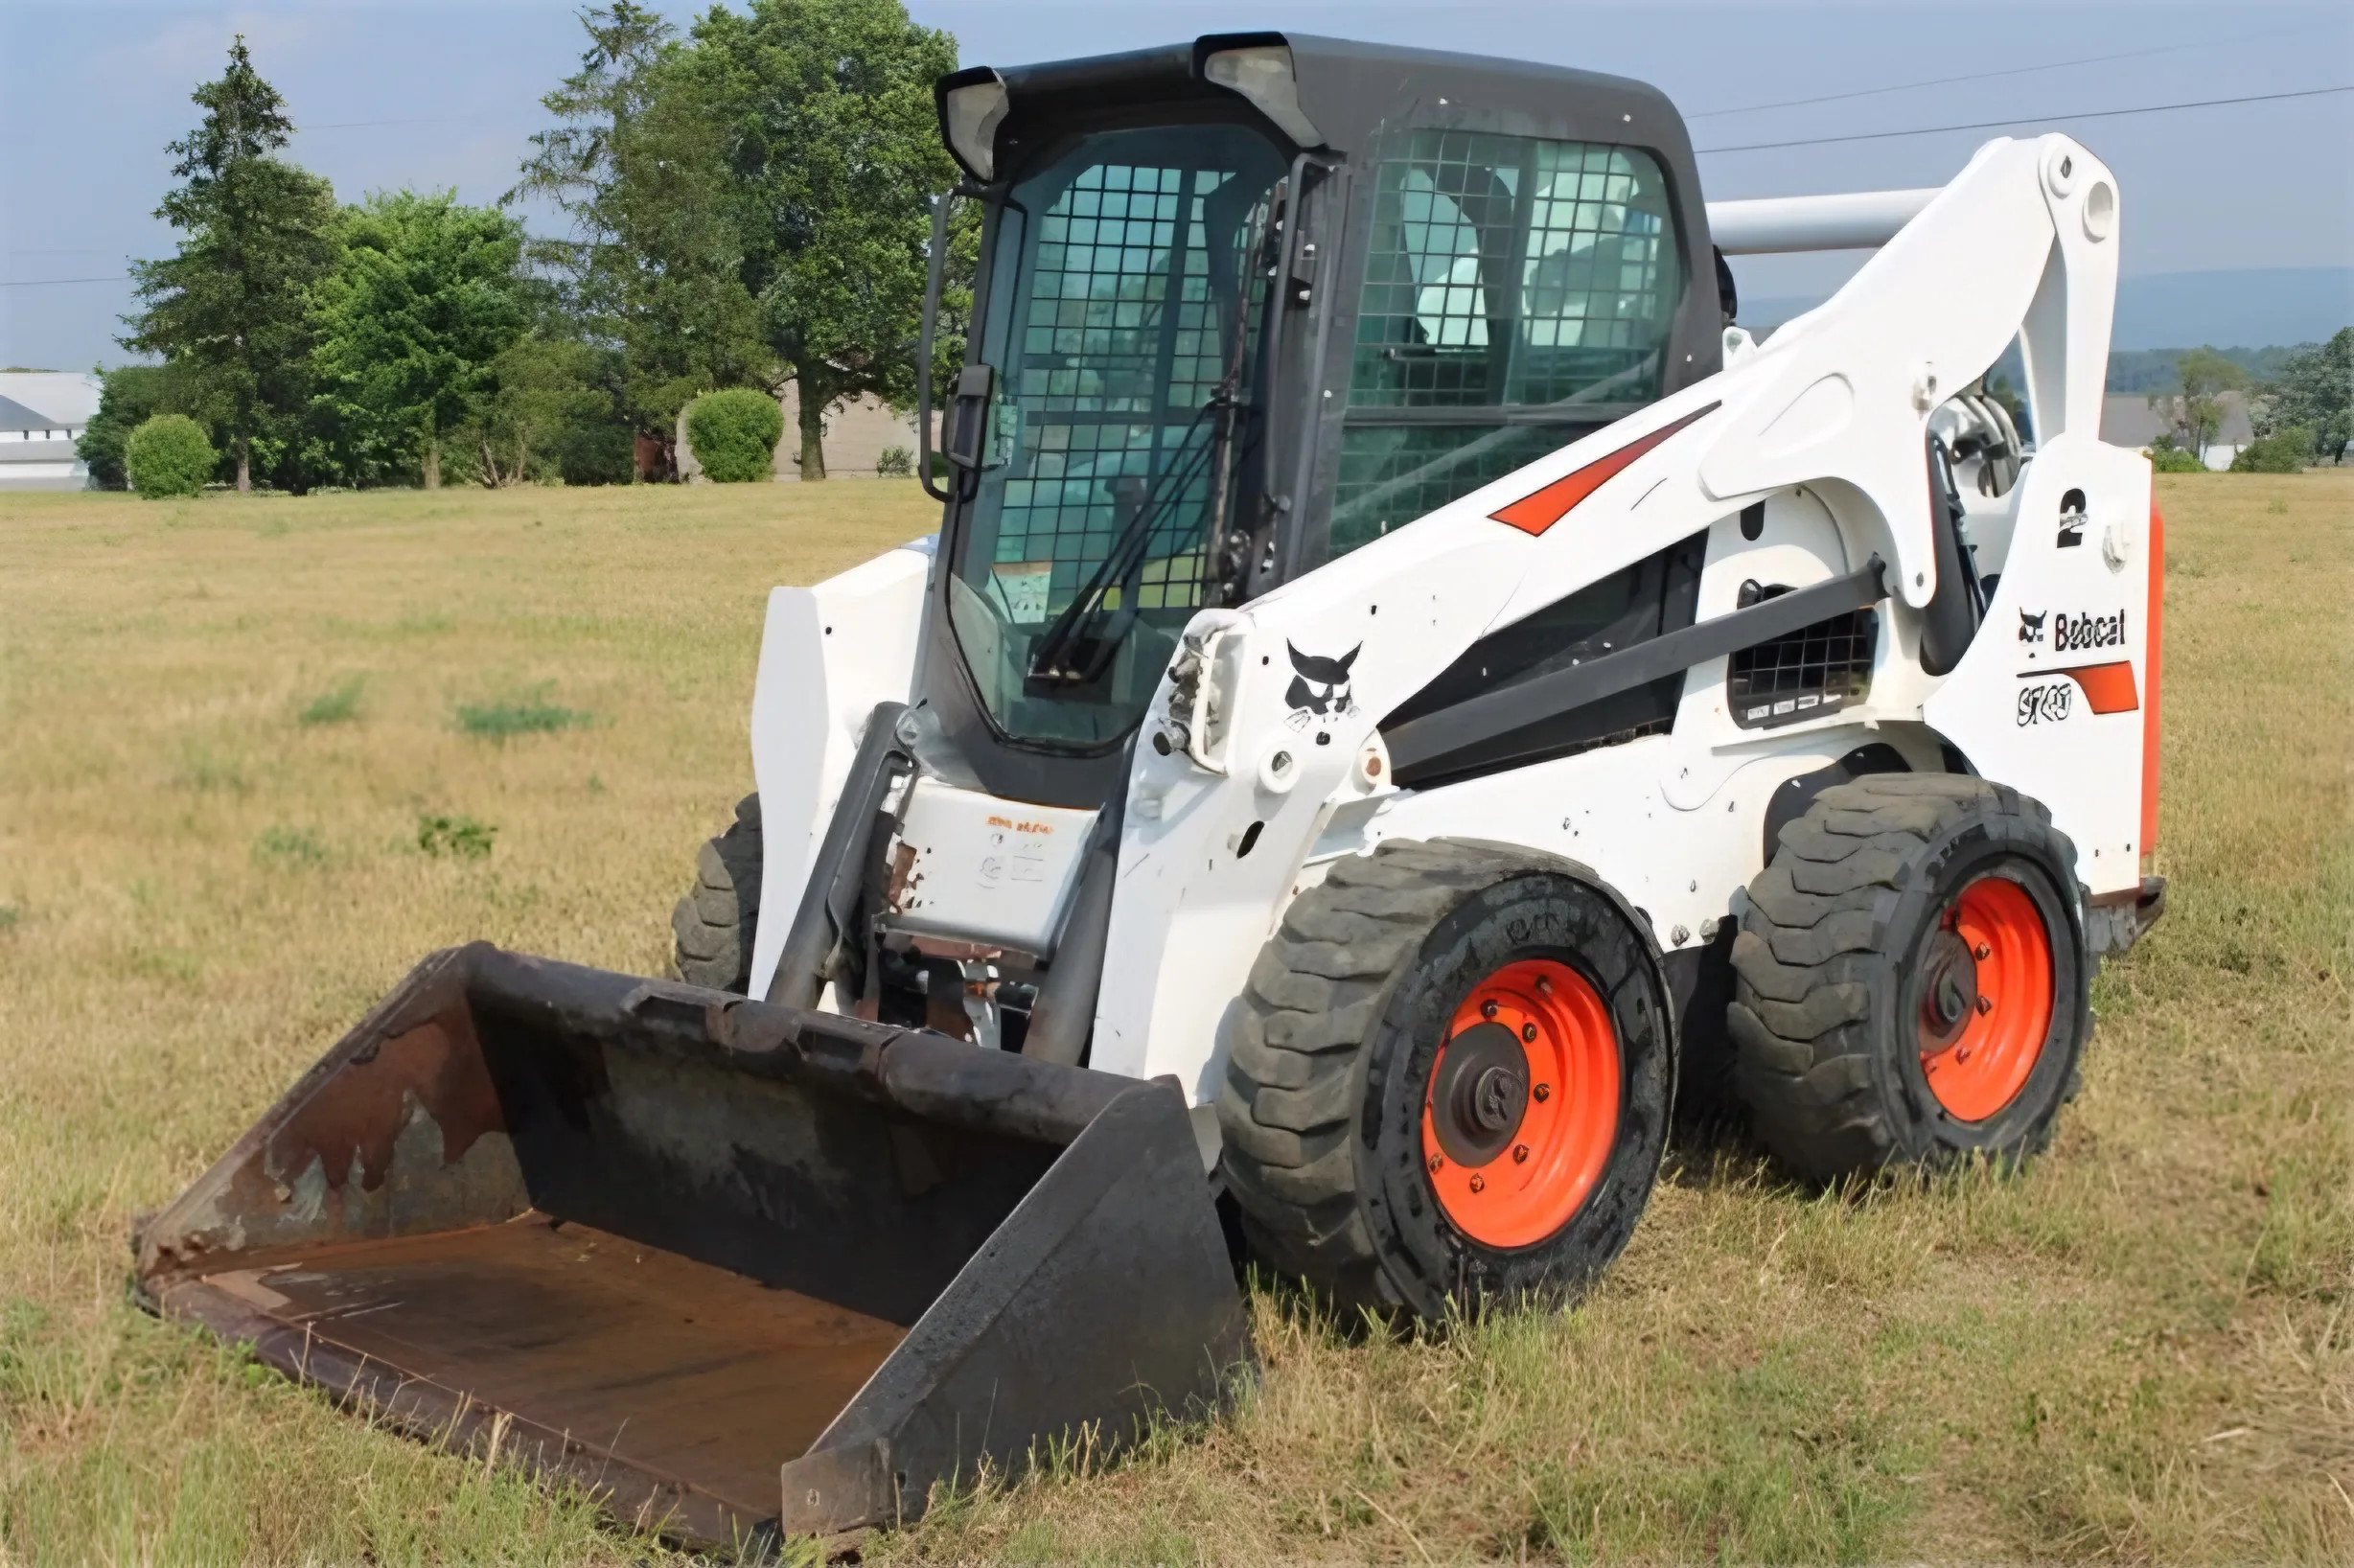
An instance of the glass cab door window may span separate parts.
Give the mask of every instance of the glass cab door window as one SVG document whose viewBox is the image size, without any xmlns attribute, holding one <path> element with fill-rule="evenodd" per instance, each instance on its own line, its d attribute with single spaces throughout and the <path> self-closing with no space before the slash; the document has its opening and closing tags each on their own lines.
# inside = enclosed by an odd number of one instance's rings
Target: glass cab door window
<svg viewBox="0 0 2354 1568">
<path fill-rule="evenodd" d="M 1240 491 L 1236 477 L 1255 439 L 1256 355 L 1263 281 L 1248 260 L 1264 242 L 1284 161 L 1270 142 L 1245 127 L 1215 124 L 1107 131 L 1083 136 L 1017 179 L 1000 212 L 981 357 L 999 370 L 982 468 L 951 554 L 950 621 L 981 699 L 997 726 L 1014 739 L 1093 748 L 1118 740 L 1137 722 L 1204 591 L 1218 499 Z"/>
<path fill-rule="evenodd" d="M 1684 288 L 1668 187 L 1655 161 L 1639 149 L 1425 129 L 1406 132 L 1381 156 L 1328 543 L 1340 555 L 1541 456 L 1630 405 L 1657 398 L 1671 326 Z"/>
</svg>

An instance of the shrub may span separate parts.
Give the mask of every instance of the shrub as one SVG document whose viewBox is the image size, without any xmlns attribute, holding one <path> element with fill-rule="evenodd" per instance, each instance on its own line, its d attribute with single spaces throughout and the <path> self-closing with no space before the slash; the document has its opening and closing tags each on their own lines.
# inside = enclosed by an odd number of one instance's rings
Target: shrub
<svg viewBox="0 0 2354 1568">
<path fill-rule="evenodd" d="M 2154 471 L 2158 473 L 2206 473 L 2204 464 L 2197 452 L 2176 445 L 2171 435 L 2160 435 L 2149 450 Z"/>
<path fill-rule="evenodd" d="M 2299 473 L 2312 456 L 2315 443 L 2312 430 L 2299 427 L 2290 427 L 2254 440 L 2238 453 L 2231 465 L 2231 473 Z"/>
<path fill-rule="evenodd" d="M 774 398 L 751 388 L 735 388 L 703 395 L 688 406 L 686 424 L 690 448 L 706 477 L 718 483 L 755 482 L 773 478 L 774 450 L 783 432 L 782 408 Z"/>
<path fill-rule="evenodd" d="M 126 445 L 125 459 L 130 484 L 139 494 L 153 498 L 198 496 L 219 461 L 202 427 L 194 420 L 182 414 L 163 414 L 149 419 L 132 432 Z"/>
<path fill-rule="evenodd" d="M 883 449 L 878 454 L 876 461 L 876 472 L 879 477 L 911 477 L 914 472 L 915 460 L 913 451 L 907 447 L 894 445 Z"/>
</svg>

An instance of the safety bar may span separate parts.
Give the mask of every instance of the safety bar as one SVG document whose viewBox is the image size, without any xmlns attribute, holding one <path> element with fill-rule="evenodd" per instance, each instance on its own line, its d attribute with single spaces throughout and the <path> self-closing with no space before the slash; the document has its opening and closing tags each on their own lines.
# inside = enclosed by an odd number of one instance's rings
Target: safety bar
<svg viewBox="0 0 2354 1568">
<path fill-rule="evenodd" d="M 1727 256 L 1879 247 L 1886 242 L 1927 205 L 1942 188 L 1918 189 L 1709 202 L 1706 207 L 1713 243 Z"/>
</svg>

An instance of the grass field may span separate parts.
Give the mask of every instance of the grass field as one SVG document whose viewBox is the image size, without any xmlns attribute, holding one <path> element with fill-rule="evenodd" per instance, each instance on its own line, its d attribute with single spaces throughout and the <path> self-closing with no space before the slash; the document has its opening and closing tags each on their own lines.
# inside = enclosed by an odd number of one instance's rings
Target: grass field
<svg viewBox="0 0 2354 1568">
<path fill-rule="evenodd" d="M 2347 806 L 2354 717 L 2354 474 L 2170 477 L 2163 868 L 2174 908 L 2148 943 L 2101 976 L 2084 1089 L 2048 1157 L 2012 1180 L 1982 1173 L 1828 1197 L 1787 1185 L 1740 1148 L 1680 1150 L 1627 1256 L 1583 1306 L 1388 1343 L 1350 1344 L 1272 1296 L 1255 1300 L 1265 1382 L 1232 1418 L 1096 1476 L 1044 1476 L 954 1499 L 915 1532 L 868 1542 L 868 1560 L 2302 1560 L 2354 1558 L 2354 1031 L 2348 1027 L 2354 859 Z M 141 500 L 81 495 L 0 499 L 0 1562 L 643 1561 L 661 1548 L 602 1528 L 587 1505 L 376 1430 L 126 1301 L 132 1216 L 173 1196 L 426 950 L 474 936 L 598 965 L 658 973 L 693 851 L 750 783 L 742 734 L 766 586 L 815 579 L 931 526 L 912 485 Z"/>
</svg>

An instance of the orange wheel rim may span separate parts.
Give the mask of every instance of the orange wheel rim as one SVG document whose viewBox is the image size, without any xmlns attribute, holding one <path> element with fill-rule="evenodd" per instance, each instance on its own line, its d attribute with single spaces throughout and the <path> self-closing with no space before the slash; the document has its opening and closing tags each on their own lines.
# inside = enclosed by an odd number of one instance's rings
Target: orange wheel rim
<svg viewBox="0 0 2354 1568">
<path fill-rule="evenodd" d="M 1929 1090 L 1948 1114 L 1963 1121 L 1982 1121 L 2008 1106 L 2022 1090 L 2042 1053 L 2053 1017 L 2055 990 L 2051 938 L 2043 919 L 2024 888 L 2006 878 L 1988 874 L 1966 887 L 1924 953 L 1922 996 L 1916 1018 L 1922 1067 Z"/>
<path fill-rule="evenodd" d="M 1542 1242 L 1569 1223 L 1600 1179 L 1617 1141 L 1621 1093 L 1620 1054 L 1609 1013 L 1592 985 L 1569 966 L 1551 959 L 1530 959 L 1504 966 L 1475 986 L 1457 1011 L 1433 1064 L 1422 1114 L 1422 1151 L 1434 1192 L 1450 1222 L 1472 1240 L 1500 1249 Z"/>
</svg>

